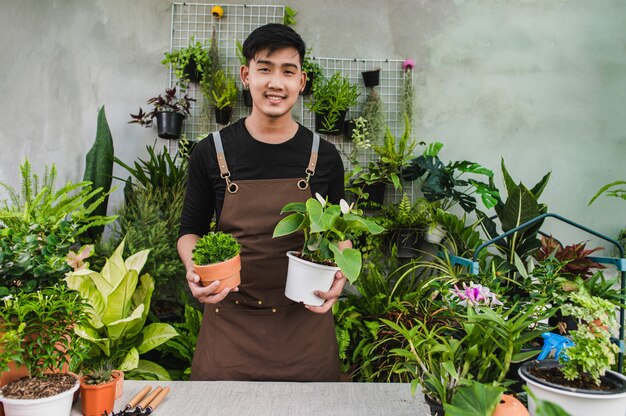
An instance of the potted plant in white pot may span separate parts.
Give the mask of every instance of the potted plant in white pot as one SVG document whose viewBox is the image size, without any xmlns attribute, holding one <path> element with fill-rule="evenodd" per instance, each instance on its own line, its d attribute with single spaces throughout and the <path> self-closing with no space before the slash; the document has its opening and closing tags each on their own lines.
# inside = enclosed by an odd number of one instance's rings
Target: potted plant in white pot
<svg viewBox="0 0 626 416">
<path fill-rule="evenodd" d="M 196 100 L 191 98 L 186 94 L 181 98 L 176 97 L 176 87 L 172 88 L 166 88 L 165 95 L 158 95 L 147 100 L 147 103 L 155 106 L 150 112 L 146 113 L 140 108 L 138 114 L 131 114 L 132 120 L 128 123 L 137 123 L 145 127 L 152 127 L 153 118 L 157 120 L 157 127 L 158 137 L 165 139 L 178 139 L 181 135 L 183 122 L 186 116 L 190 115 L 190 110 L 191 102 Z"/>
<path fill-rule="evenodd" d="M 282 208 L 281 213 L 293 213 L 283 218 L 276 226 L 272 237 L 276 238 L 300 231 L 304 231 L 304 244 L 301 252 L 288 251 L 289 262 L 285 293 L 286 298 L 309 305 L 318 306 L 322 305 L 324 300 L 314 295 L 314 291 L 329 291 L 336 272 L 340 270 L 352 284 L 360 274 L 362 263 L 361 252 L 355 248 L 339 248 L 339 242 L 353 239 L 356 234 L 378 234 L 384 231 L 384 228 L 372 221 L 362 217 L 359 211 L 342 199 L 339 205 L 329 203 L 326 199 L 317 194 L 315 198 L 310 198 L 305 202 L 289 203 Z"/>
<path fill-rule="evenodd" d="M 241 267 L 240 254 L 241 246 L 234 237 L 230 234 L 218 231 L 209 233 L 200 238 L 196 243 L 192 252 L 192 258 L 194 265 L 195 272 L 200 276 L 200 281 L 203 286 L 208 286 L 217 280 L 221 283 L 214 293 L 218 293 L 227 287 L 231 289 L 236 287 L 241 283 L 240 274 Z"/>
<path fill-rule="evenodd" d="M 626 377 L 616 372 L 609 370 L 615 362 L 615 357 L 620 349 L 610 341 L 611 334 L 617 330 L 618 324 L 615 315 L 615 305 L 604 299 L 590 295 L 583 286 L 578 291 L 570 294 L 567 302 L 560 307 L 564 315 L 572 316 L 577 320 L 578 328 L 569 332 L 569 337 L 574 345 L 564 347 L 558 355 L 558 360 L 535 361 L 527 362 L 520 367 L 519 374 L 526 382 L 529 389 L 537 399 L 545 400 L 559 405 L 572 416 L 585 416 L 593 414 L 606 415 L 626 415 Z M 535 403 L 531 397 L 528 405 L 532 415 L 535 411 Z"/>
<path fill-rule="evenodd" d="M 75 332 L 75 327 L 86 320 L 87 305 L 78 293 L 61 286 L 53 286 L 29 293 L 22 292 L 14 297 L 8 296 L 4 298 L 0 313 L 1 329 L 4 333 L 1 340 L 12 340 L 0 350 L 0 363 L 4 367 L 8 359 L 12 359 L 27 368 L 30 375 L 13 381 L 2 388 L 0 394 L 6 416 L 44 415 L 57 416 L 66 416 L 70 413 L 74 393 L 79 387 L 79 381 L 76 375 L 62 371 L 82 360 L 86 351 L 84 344 Z M 11 344 L 18 349 L 8 348 Z"/>
</svg>

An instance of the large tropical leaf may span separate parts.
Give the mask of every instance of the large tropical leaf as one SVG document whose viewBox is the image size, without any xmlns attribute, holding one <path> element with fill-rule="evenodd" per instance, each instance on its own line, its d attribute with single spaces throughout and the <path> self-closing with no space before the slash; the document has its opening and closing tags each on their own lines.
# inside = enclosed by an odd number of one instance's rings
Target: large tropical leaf
<svg viewBox="0 0 626 416">
<path fill-rule="evenodd" d="M 330 244 L 328 248 L 333 252 L 335 261 L 337 265 L 350 282 L 353 283 L 359 276 L 362 263 L 361 255 L 360 251 L 352 248 L 346 248 L 341 250 L 334 244 Z"/>
<path fill-rule="evenodd" d="M 532 193 L 522 184 L 520 184 L 509 194 L 503 210 L 503 217 L 501 218 L 502 228 L 505 232 L 510 230 L 540 215 L 540 207 Z"/>
<path fill-rule="evenodd" d="M 150 251 L 148 248 L 147 250 L 143 250 L 136 253 L 132 255 L 125 260 L 125 270 L 136 270 L 137 274 L 140 274 L 142 269 L 146 262 Z"/>
<path fill-rule="evenodd" d="M 110 355 L 110 338 L 102 338 L 99 333 L 95 330 L 91 328 L 84 326 L 77 325 L 74 329 L 74 332 L 80 337 L 88 341 L 96 347 L 99 348 L 108 358 Z"/>
<path fill-rule="evenodd" d="M 142 316 L 144 309 L 144 305 L 140 304 L 133 312 L 130 316 L 107 324 L 107 330 L 109 337 L 112 341 L 116 341 L 123 337 L 128 339 L 128 333 L 131 331 L 136 330 L 136 327 L 142 328 L 144 323 Z"/>
<path fill-rule="evenodd" d="M 136 348 L 132 347 L 128 352 L 118 367 L 119 370 L 126 372 L 130 371 L 138 367 L 139 363 L 139 354 Z"/>
<path fill-rule="evenodd" d="M 177 331 L 170 325 L 166 323 L 154 323 L 145 327 L 142 332 L 142 342 L 138 347 L 139 354 L 143 354 L 166 342 L 170 339 L 179 335 Z"/>
<path fill-rule="evenodd" d="M 138 275 L 136 270 L 128 270 L 122 278 L 114 291 L 109 294 L 107 301 L 107 309 L 105 314 L 102 319 L 105 324 L 109 324 L 128 316 L 131 310 L 131 300 L 137 286 L 138 280 Z"/>
<path fill-rule="evenodd" d="M 131 309 L 134 310 L 142 304 L 144 308 L 141 319 L 142 325 L 133 326 L 127 329 L 127 333 L 126 336 L 133 337 L 137 335 L 140 331 L 147 318 L 150 308 L 151 299 L 155 286 L 154 279 L 147 273 L 140 277 L 140 285 L 138 286 L 133 294 L 131 305 Z"/>
<path fill-rule="evenodd" d="M 134 379 L 138 378 L 141 379 L 150 379 L 164 381 L 170 381 L 171 377 L 165 368 L 153 362 L 146 360 L 139 360 L 137 367 L 133 369 L 131 376 Z"/>
<path fill-rule="evenodd" d="M 302 229 L 306 218 L 303 214 L 299 213 L 291 214 L 279 221 L 275 228 L 273 233 L 273 237 L 279 237 L 287 235 Z"/>
</svg>

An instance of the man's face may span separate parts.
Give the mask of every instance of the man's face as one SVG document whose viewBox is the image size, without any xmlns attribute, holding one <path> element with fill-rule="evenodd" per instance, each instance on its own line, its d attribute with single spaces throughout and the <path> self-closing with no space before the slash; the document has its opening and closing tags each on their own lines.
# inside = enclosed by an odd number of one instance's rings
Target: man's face
<svg viewBox="0 0 626 416">
<path fill-rule="evenodd" d="M 300 58 L 296 49 L 290 47 L 274 51 L 269 57 L 267 50 L 261 51 L 251 60 L 248 67 L 243 66 L 240 73 L 242 82 L 248 85 L 253 99 L 253 112 L 258 111 L 267 117 L 278 118 L 285 116 L 291 117 L 290 112 L 305 84 L 306 76 L 301 70 Z"/>
</svg>

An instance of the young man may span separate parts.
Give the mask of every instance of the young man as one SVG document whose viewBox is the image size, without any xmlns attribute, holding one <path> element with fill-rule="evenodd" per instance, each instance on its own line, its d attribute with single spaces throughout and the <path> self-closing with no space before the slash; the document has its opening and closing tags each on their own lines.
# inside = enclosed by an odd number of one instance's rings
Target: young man
<svg viewBox="0 0 626 416">
<path fill-rule="evenodd" d="M 243 44 L 243 52 L 248 63 L 239 70 L 242 83 L 250 88 L 253 104 L 252 114 L 199 142 L 190 158 L 188 184 L 181 222 L 178 252 L 186 267 L 188 284 L 193 296 L 205 305 L 203 320 L 192 365 L 191 380 L 339 381 L 338 354 L 331 308 L 343 289 L 345 278 L 339 271 L 330 291 L 317 294 L 326 301 L 322 306 L 316 307 L 295 303 L 284 296 L 287 265 L 286 251 L 301 249 L 303 236 L 295 235 L 272 239 L 273 229 L 281 217 L 280 210 L 288 202 L 305 201 L 317 192 L 336 204 L 343 196 L 343 164 L 336 148 L 293 120 L 290 113 L 305 85 L 306 75 L 301 69 L 306 46 L 300 36 L 286 25 L 269 24 L 254 30 Z M 194 271 L 191 254 L 196 241 L 207 232 L 214 212 L 218 229 L 233 234 L 241 245 L 241 283 L 238 288 L 211 295 L 218 283 L 202 288 Z"/>
</svg>

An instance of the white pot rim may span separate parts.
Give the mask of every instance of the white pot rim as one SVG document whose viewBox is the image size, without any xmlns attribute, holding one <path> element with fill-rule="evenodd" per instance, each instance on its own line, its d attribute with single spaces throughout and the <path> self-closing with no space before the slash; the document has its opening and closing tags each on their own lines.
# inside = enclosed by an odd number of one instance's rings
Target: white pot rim
<svg viewBox="0 0 626 416">
<path fill-rule="evenodd" d="M 528 362 L 518 369 L 518 373 L 526 383 L 536 386 L 539 388 L 558 394 L 593 399 L 612 399 L 626 397 L 626 390 L 612 392 L 608 391 L 597 391 L 577 389 L 565 386 L 559 386 L 553 383 L 545 382 L 542 380 L 531 376 L 532 378 L 522 372 L 522 368 L 531 362 Z M 626 378 L 624 375 L 607 369 L 607 374 L 611 374 L 615 378 L 623 380 L 625 383 L 624 389 L 626 389 Z"/>
<path fill-rule="evenodd" d="M 337 271 L 341 269 L 336 266 L 330 266 L 316 263 L 303 259 L 298 256 L 299 252 L 295 251 L 289 251 L 286 253 L 289 259 L 301 264 L 307 267 L 319 268 L 321 269 L 331 271 L 329 270 Z"/>
<path fill-rule="evenodd" d="M 35 404 L 39 405 L 54 401 L 61 399 L 65 396 L 73 395 L 73 394 L 80 386 L 80 381 L 77 379 L 73 387 L 67 390 L 52 396 L 36 399 L 19 399 L 9 398 L 5 397 L 1 392 L 0 395 L 0 402 L 10 405 L 15 406 L 27 406 Z"/>
</svg>

